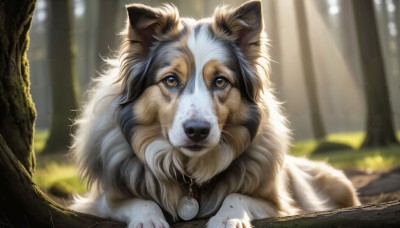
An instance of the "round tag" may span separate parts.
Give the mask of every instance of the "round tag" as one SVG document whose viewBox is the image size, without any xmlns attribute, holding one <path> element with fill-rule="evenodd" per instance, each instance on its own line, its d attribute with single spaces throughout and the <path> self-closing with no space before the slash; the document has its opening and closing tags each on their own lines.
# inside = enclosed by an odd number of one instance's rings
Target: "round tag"
<svg viewBox="0 0 400 228">
<path fill-rule="evenodd" d="M 197 200 L 192 197 L 190 199 L 188 196 L 184 196 L 186 197 L 181 198 L 179 202 L 178 201 L 178 206 L 177 210 L 178 214 L 183 220 L 187 221 L 193 219 L 197 214 L 199 210 L 199 206 Z"/>
</svg>

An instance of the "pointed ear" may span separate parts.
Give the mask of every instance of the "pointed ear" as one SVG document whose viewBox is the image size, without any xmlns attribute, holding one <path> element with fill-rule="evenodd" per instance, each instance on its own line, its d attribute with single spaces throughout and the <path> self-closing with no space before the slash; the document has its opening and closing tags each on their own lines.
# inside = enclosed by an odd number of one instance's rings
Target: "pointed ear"
<svg viewBox="0 0 400 228">
<path fill-rule="evenodd" d="M 245 3 L 239 7 L 235 9 L 228 9 L 224 7 L 217 8 L 214 14 L 214 19 L 213 28 L 214 32 L 218 35 L 226 36 L 227 35 L 232 37 L 240 48 L 245 52 L 249 47 L 251 45 L 258 43 L 263 29 L 263 23 L 261 7 L 261 1 L 250 1 Z"/>
<path fill-rule="evenodd" d="M 135 42 L 139 43 L 142 47 L 144 52 L 147 53 L 151 46 L 153 46 L 154 42 L 163 37 L 170 35 L 175 32 L 177 32 L 179 21 L 179 14 L 177 10 L 174 6 L 170 5 L 164 5 L 163 7 L 157 8 L 149 7 L 142 4 L 131 4 L 126 6 L 127 11 L 129 20 L 128 30 L 128 36 L 131 42 Z"/>
</svg>

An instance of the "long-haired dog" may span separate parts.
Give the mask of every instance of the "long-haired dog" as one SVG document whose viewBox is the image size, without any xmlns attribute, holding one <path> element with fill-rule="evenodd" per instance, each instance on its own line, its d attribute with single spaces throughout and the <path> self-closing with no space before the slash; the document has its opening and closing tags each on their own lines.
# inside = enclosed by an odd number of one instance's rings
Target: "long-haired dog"
<svg viewBox="0 0 400 228">
<path fill-rule="evenodd" d="M 128 21 L 118 59 L 111 63 L 110 70 L 98 78 L 80 117 L 76 122 L 77 128 L 72 149 L 78 163 L 81 176 L 88 182 L 91 189 L 87 197 L 77 198 L 72 208 L 84 212 L 127 222 L 130 227 L 168 227 L 168 222 L 198 218 L 209 218 L 208 227 L 250 227 L 252 220 L 276 216 L 294 215 L 298 213 L 358 205 L 359 201 L 350 181 L 339 171 L 327 165 L 286 155 L 290 139 L 285 117 L 281 113 L 279 104 L 272 94 L 269 79 L 269 57 L 267 53 L 267 41 L 264 33 L 260 1 L 250 1 L 237 8 L 218 7 L 211 18 L 199 20 L 180 18 L 177 9 L 170 5 L 154 8 L 139 4 L 127 5 Z"/>
</svg>

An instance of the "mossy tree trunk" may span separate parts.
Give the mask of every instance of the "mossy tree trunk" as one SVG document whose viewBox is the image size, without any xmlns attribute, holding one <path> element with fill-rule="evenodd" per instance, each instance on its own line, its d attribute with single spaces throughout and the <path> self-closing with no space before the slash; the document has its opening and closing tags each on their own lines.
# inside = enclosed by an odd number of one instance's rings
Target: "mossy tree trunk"
<svg viewBox="0 0 400 228">
<path fill-rule="evenodd" d="M 29 42 L 28 34 L 32 19 L 36 0 L 1 0 L 0 5 L 0 181 L 0 227 L 110 227 L 124 227 L 124 224 L 79 213 L 66 209 L 54 202 L 35 185 L 31 179 L 34 169 L 35 159 L 32 144 L 34 128 L 35 111 L 29 88 L 29 66 L 26 54 Z"/>
<path fill-rule="evenodd" d="M 48 45 L 47 49 L 49 58 L 50 76 L 52 96 L 52 106 L 51 125 L 49 135 L 44 149 L 44 153 L 63 152 L 67 150 L 71 140 L 71 127 L 72 121 L 75 117 L 77 109 L 77 94 L 78 88 L 75 71 L 75 61 L 74 44 L 72 34 L 73 28 L 72 5 L 72 1 L 60 0 L 52 0 L 48 2 L 49 21 L 48 24 Z"/>
<path fill-rule="evenodd" d="M 30 93 L 29 68 L 26 52 L 29 44 L 28 33 L 31 24 L 32 16 L 34 10 L 35 0 L 4 0 L 0 2 L 0 135 L 5 139 L 15 155 L 31 176 L 35 166 L 35 160 L 33 150 L 33 137 L 34 121 L 36 114 Z"/>
<path fill-rule="evenodd" d="M 353 7 L 357 32 L 358 41 L 360 52 L 361 65 L 364 82 L 364 92 L 366 99 L 367 109 L 366 132 L 366 137 L 361 147 L 385 146 L 398 143 L 394 130 L 392 116 L 392 110 L 390 102 L 387 82 L 379 40 L 374 11 L 373 0 L 353 0 Z"/>
</svg>

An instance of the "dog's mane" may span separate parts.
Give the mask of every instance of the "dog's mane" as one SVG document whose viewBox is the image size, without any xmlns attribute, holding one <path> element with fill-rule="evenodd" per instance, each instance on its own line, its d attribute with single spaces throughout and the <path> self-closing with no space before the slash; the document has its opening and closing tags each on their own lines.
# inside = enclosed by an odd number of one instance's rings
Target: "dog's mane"
<svg viewBox="0 0 400 228">
<path fill-rule="evenodd" d="M 247 97 L 248 112 L 243 117 L 242 124 L 252 128 L 251 140 L 244 142 L 238 141 L 223 133 L 220 145 L 211 152 L 199 158 L 189 158 L 172 147 L 162 135 L 159 125 L 155 122 L 146 126 L 139 124 L 134 114 L 142 111 L 136 109 L 137 100 L 153 82 L 147 76 L 153 63 L 157 45 L 144 57 L 137 43 L 129 37 L 128 29 L 122 35 L 123 39 L 118 58 L 109 61 L 109 69 L 97 79 L 93 88 L 89 94 L 85 109 L 75 124 L 77 128 L 72 149 L 77 161 L 81 177 L 85 179 L 90 187 L 105 193 L 110 201 L 133 197 L 153 200 L 172 216 L 177 219 L 176 208 L 179 200 L 185 193 L 187 185 L 184 180 L 189 176 L 200 186 L 207 183 L 207 187 L 201 192 L 206 197 L 201 197 L 199 217 L 206 217 L 216 212 L 227 195 L 233 193 L 253 194 L 258 191 L 257 197 L 275 199 L 268 194 L 276 194 L 278 190 L 273 186 L 283 186 L 275 181 L 283 162 L 289 141 L 289 132 L 286 126 L 286 120 L 279 110 L 278 103 L 271 91 L 268 76 L 268 66 L 267 39 L 263 32 L 260 39 L 251 46 L 257 53 L 250 57 L 243 54 L 239 48 L 232 45 L 231 38 L 224 30 L 213 35 L 229 46 L 229 50 L 236 56 L 241 76 L 241 90 Z M 171 23 L 183 23 L 181 29 L 172 31 L 168 36 L 157 37 L 159 46 L 173 37 L 178 37 L 186 32 L 185 19 L 178 20 L 176 7 L 164 6 L 161 10 L 170 15 Z M 214 18 L 226 17 L 227 8 L 218 8 L 214 14 Z M 270 183 L 265 187 L 263 183 Z"/>
</svg>

